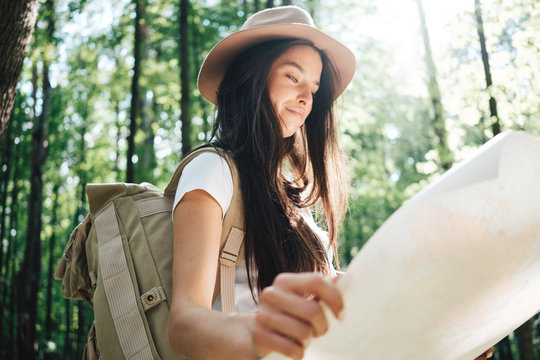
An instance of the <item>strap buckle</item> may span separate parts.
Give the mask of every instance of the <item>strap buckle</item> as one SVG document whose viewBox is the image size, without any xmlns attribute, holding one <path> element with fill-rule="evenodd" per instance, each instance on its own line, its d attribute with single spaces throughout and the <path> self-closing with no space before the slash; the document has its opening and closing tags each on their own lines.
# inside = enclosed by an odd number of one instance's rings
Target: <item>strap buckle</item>
<svg viewBox="0 0 540 360">
<path fill-rule="evenodd" d="M 220 264 L 230 267 L 234 267 L 238 258 L 238 254 L 236 254 L 223 250 L 221 253 L 219 260 Z"/>
</svg>

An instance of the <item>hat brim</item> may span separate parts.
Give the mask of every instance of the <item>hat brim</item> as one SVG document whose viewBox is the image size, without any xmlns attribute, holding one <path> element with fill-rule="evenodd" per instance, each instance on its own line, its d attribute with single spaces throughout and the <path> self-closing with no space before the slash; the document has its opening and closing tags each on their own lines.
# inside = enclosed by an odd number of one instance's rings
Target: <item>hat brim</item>
<svg viewBox="0 0 540 360">
<path fill-rule="evenodd" d="M 339 80 L 335 98 L 343 92 L 352 79 L 356 66 L 356 60 L 354 54 L 348 47 L 321 31 L 313 27 L 301 24 L 279 24 L 237 31 L 219 42 L 209 53 L 202 64 L 198 77 L 198 87 L 202 96 L 213 104 L 217 104 L 217 91 L 228 67 L 237 55 L 247 48 L 266 41 L 281 39 L 301 39 L 310 41 L 327 55 L 339 74 Z"/>
</svg>

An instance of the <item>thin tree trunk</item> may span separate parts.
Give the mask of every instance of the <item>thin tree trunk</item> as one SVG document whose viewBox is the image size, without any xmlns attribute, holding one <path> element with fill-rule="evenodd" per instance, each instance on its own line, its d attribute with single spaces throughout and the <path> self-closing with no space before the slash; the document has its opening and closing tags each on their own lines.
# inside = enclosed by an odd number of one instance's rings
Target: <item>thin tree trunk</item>
<svg viewBox="0 0 540 360">
<path fill-rule="evenodd" d="M 1 187 L 0 191 L 1 195 L 1 206 L 2 210 L 0 222 L 0 272 L 2 271 L 4 258 L 4 240 L 6 237 L 6 225 L 7 215 L 6 210 L 7 204 L 8 186 L 11 170 L 11 155 L 12 143 L 11 134 L 13 125 L 12 120 L 8 125 L 6 133 L 5 149 L 2 153 L 2 161 L 0 165 L 2 168 Z M 0 312 L 0 348 L 2 348 L 3 340 L 3 316 L 4 312 L 2 308 Z M 4 284 L 0 282 L 0 289 L 3 289 Z M 4 278 L 0 278 L 0 280 Z"/>
<path fill-rule="evenodd" d="M 283 7 L 284 6 L 292 5 L 292 0 L 283 0 L 282 3 Z"/>
<path fill-rule="evenodd" d="M 29 203 L 27 237 L 25 256 L 19 276 L 20 281 L 18 301 L 19 309 L 19 332 L 18 345 L 21 358 L 28 359 L 36 358 L 35 344 L 36 340 L 37 305 L 37 296 L 39 289 L 39 280 L 41 272 L 41 241 L 40 237 L 42 225 L 41 213 L 42 209 L 43 173 L 42 166 L 46 157 L 46 132 L 48 113 L 52 95 L 52 91 L 49 79 L 49 64 L 45 61 L 43 65 L 43 99 L 42 112 L 33 130 L 32 147 L 31 184 Z M 54 9 L 53 5 L 48 1 L 49 6 Z"/>
<path fill-rule="evenodd" d="M 139 113 L 139 81 L 142 58 L 141 40 L 142 36 L 142 20 L 144 16 L 145 6 L 144 0 L 135 0 L 136 5 L 134 41 L 134 58 L 133 75 L 131 87 L 131 101 L 129 134 L 127 140 L 128 145 L 127 150 L 126 182 L 134 182 L 134 163 L 133 163 L 135 152 L 135 137 L 137 129 L 137 120 Z"/>
<path fill-rule="evenodd" d="M 65 326 L 66 328 L 64 336 L 64 355 L 63 353 L 64 360 L 68 360 L 72 359 L 72 351 L 71 330 L 72 326 L 71 305 L 71 300 L 66 299 L 64 300 L 65 310 Z"/>
<path fill-rule="evenodd" d="M 480 0 L 475 0 L 475 11 L 477 26 L 477 30 L 479 37 L 481 49 L 481 53 L 484 71 L 486 82 L 486 88 L 489 90 L 492 86 L 492 78 L 491 74 L 489 61 L 489 57 L 486 46 L 485 35 L 483 23 L 481 7 Z M 492 121 L 491 128 L 494 136 L 501 132 L 501 128 L 500 121 L 497 110 L 497 104 L 495 98 L 490 94 L 489 104 L 490 112 L 490 117 Z"/>
<path fill-rule="evenodd" d="M 179 30 L 180 34 L 180 53 L 181 75 L 181 109 L 182 153 L 184 156 L 192 149 L 191 140 L 191 98 L 190 64 L 189 53 L 189 26 L 188 22 L 189 14 L 189 0 L 180 0 L 180 26 Z"/>
<path fill-rule="evenodd" d="M 520 356 L 520 360 L 535 360 L 535 352 L 533 343 L 532 328 L 532 318 L 522 325 L 516 330 L 516 336 L 517 334 L 519 352 Z"/>
<path fill-rule="evenodd" d="M 75 357 L 78 359 L 82 358 L 83 349 L 86 342 L 87 336 L 86 322 L 82 306 L 83 301 L 79 301 L 77 305 L 77 331 L 76 336 L 77 338 L 75 352 Z M 80 190 L 78 204 L 75 214 L 73 224 L 73 229 L 81 220 L 80 218 L 83 213 L 86 200 L 87 177 L 86 172 L 81 167 L 78 174 L 80 181 Z M 86 161 L 86 151 L 85 136 L 87 132 L 86 122 L 83 122 L 80 133 L 79 156 L 80 154 L 79 162 L 83 165 Z M 88 116 L 86 107 L 84 116 L 85 120 Z"/>
<path fill-rule="evenodd" d="M 39 0 L 20 0 L 16 1 L 4 1 L 0 2 L 0 149 L 2 144 L 7 124 L 11 115 L 24 58 L 26 56 L 36 20 L 39 3 Z"/>
<path fill-rule="evenodd" d="M 115 104 L 116 126 L 117 130 L 116 149 L 116 155 L 114 163 L 114 167 L 113 169 L 116 174 L 117 179 L 121 179 L 120 162 L 120 157 L 121 153 L 119 145 L 122 138 L 121 130 L 122 126 L 120 118 L 120 109 L 118 100 Z"/>
<path fill-rule="evenodd" d="M 55 249 L 56 230 L 58 221 L 57 217 L 58 201 L 59 188 L 59 184 L 55 184 L 53 188 L 54 201 L 53 204 L 51 218 L 51 223 L 53 227 L 53 232 L 50 238 L 49 243 L 49 250 L 48 273 L 47 281 L 46 300 L 46 309 L 45 330 L 45 334 L 47 334 L 47 338 L 51 340 L 50 336 L 54 333 L 55 327 L 52 321 L 52 284 L 54 276 L 54 266 L 57 260 L 54 249 Z"/>
<path fill-rule="evenodd" d="M 260 0 L 254 0 L 254 12 L 258 12 L 260 9 Z"/>
<path fill-rule="evenodd" d="M 499 356 L 499 360 L 513 360 L 513 356 L 512 353 L 510 340 L 508 336 L 507 336 L 496 345 L 496 349 L 498 353 Z"/>
<path fill-rule="evenodd" d="M 0 350 L 6 354 L 6 359 L 10 359 L 14 358 L 14 344 L 16 344 L 16 339 L 14 329 L 16 329 L 15 322 L 14 300 L 15 295 L 14 286 L 11 286 L 15 283 L 16 255 L 17 248 L 16 243 L 18 234 L 13 234 L 10 229 L 18 229 L 17 225 L 18 207 L 18 198 L 19 188 L 16 181 L 19 177 L 21 172 L 20 157 L 20 146 L 15 146 L 13 155 L 14 163 L 14 170 L 12 178 L 12 187 L 10 195 L 10 203 L 11 211 L 7 227 L 8 231 L 6 233 L 7 245 L 5 261 L 3 268 L 0 268 L 0 278 L 4 279 L 2 290 L 1 304 L 11 304 L 2 310 L 2 314 L 7 314 L 7 323 L 4 328 L 4 318 L 0 324 L 2 327 L 2 337 L 0 345 Z"/>
<path fill-rule="evenodd" d="M 274 1 L 272 0 L 267 0 L 266 3 L 266 8 L 270 8 L 274 7 Z"/>
<path fill-rule="evenodd" d="M 453 162 L 451 153 L 448 147 L 447 137 L 447 133 L 445 125 L 445 120 L 444 111 L 441 99 L 440 89 L 438 84 L 436 67 L 433 59 L 429 35 L 426 23 L 422 0 L 416 0 L 420 21 L 425 53 L 425 59 L 428 75 L 428 90 L 434 114 L 432 122 L 435 135 L 435 146 L 438 152 L 440 166 L 441 166 L 443 170 L 447 170 L 451 167 Z"/>
<path fill-rule="evenodd" d="M 78 326 L 77 331 L 76 354 L 76 358 L 81 360 L 83 353 L 84 347 L 86 343 L 87 335 L 88 331 L 86 322 L 86 318 L 84 310 L 86 303 L 83 301 L 77 301 Z"/>
<path fill-rule="evenodd" d="M 14 286 L 10 290 L 8 305 L 9 303 L 9 312 L 11 315 L 8 322 L 9 324 L 7 328 L 9 329 L 10 333 L 8 340 L 7 359 L 15 359 L 17 358 L 22 359 L 22 357 L 16 355 L 17 350 L 16 346 L 17 342 L 17 332 L 16 317 L 15 315 L 18 310 L 16 302 L 16 292 Z M 11 284 L 16 284 L 16 270 L 19 265 L 15 255 L 18 252 L 17 237 L 13 235 L 10 240 L 10 260 L 11 264 L 9 274 L 6 274 L 6 278 L 11 279 Z M 14 212 L 14 220 L 12 224 L 14 228 L 17 228 L 17 217 L 16 212 Z M 17 198 L 18 190 L 15 190 L 15 198 Z M 13 209 L 15 210 L 16 206 L 15 204 Z"/>
</svg>

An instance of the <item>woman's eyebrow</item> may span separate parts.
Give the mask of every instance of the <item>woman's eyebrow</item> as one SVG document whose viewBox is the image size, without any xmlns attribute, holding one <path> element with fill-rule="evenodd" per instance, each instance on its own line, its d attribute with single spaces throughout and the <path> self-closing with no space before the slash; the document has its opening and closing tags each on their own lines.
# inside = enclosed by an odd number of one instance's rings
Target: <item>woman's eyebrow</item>
<svg viewBox="0 0 540 360">
<path fill-rule="evenodd" d="M 303 74 L 305 74 L 305 72 L 304 68 L 297 63 L 293 61 L 289 62 L 287 62 L 282 65 L 287 65 L 292 66 L 296 68 Z M 320 83 L 317 79 L 315 82 L 314 80 L 314 84 L 318 86 L 320 85 Z"/>
</svg>

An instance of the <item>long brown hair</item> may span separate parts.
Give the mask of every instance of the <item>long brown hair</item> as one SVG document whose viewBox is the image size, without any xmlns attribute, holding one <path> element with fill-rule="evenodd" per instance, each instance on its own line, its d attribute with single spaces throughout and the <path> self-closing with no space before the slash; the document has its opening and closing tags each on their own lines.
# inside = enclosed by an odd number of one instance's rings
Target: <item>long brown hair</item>
<svg viewBox="0 0 540 360">
<path fill-rule="evenodd" d="M 322 226 L 328 231 L 330 242 L 335 254 L 338 226 L 345 212 L 347 184 L 342 155 L 337 142 L 337 126 L 333 111 L 337 73 L 327 56 L 308 41 L 287 39 L 269 41 L 250 48 L 239 55 L 228 68 L 218 91 L 218 109 L 210 144 L 230 152 L 237 165 L 243 199 L 245 223 L 245 237 L 244 241 L 249 283 L 253 292 L 252 275 L 255 268 L 258 272 L 256 286 L 259 291 L 272 283 L 275 276 L 282 272 L 328 271 L 327 253 L 319 238 L 303 219 L 302 212 L 314 206 L 322 210 Z M 319 88 L 313 101 L 312 110 L 301 129 L 301 134 L 283 138 L 278 119 L 269 97 L 266 83 L 271 67 L 278 57 L 294 46 L 311 46 L 320 54 L 323 65 Z M 289 174 L 283 167 L 290 169 Z"/>
</svg>

